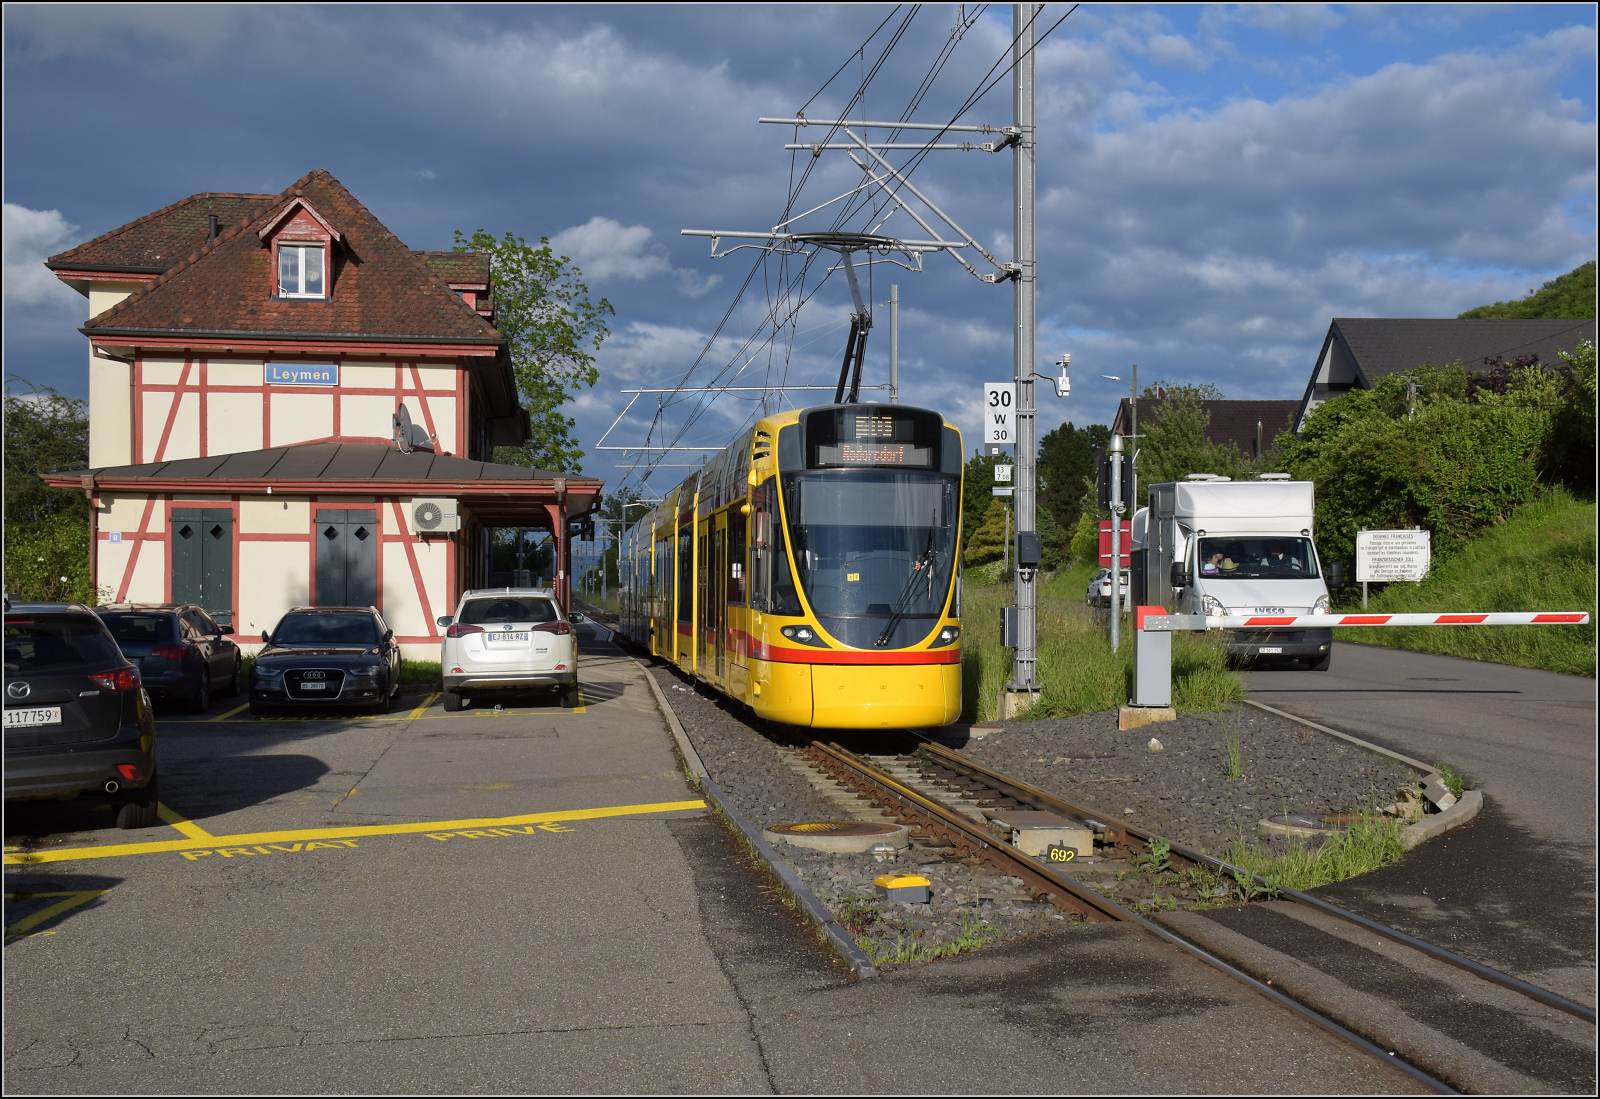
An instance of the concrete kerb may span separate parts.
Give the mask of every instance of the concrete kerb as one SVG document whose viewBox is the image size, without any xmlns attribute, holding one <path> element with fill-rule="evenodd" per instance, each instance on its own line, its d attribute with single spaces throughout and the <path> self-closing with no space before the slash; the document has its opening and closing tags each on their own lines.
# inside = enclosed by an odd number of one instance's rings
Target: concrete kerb
<svg viewBox="0 0 1600 1099">
<path fill-rule="evenodd" d="M 1477 790 L 1468 790 L 1448 808 L 1406 828 L 1402 839 L 1408 850 L 1426 841 L 1464 824 L 1475 818 L 1482 808 L 1482 792 Z M 1443 779 L 1435 767 L 1412 758 L 1252 699 L 1242 699 L 1245 704 L 1357 746 L 1367 751 L 1395 760 L 1423 773 L 1425 783 L 1436 783 L 1443 787 Z"/>
<path fill-rule="evenodd" d="M 820 931 L 834 951 L 858 978 L 874 977 L 877 972 L 871 961 L 849 934 L 840 927 L 831 912 L 809 889 L 791 865 L 768 843 L 759 830 L 740 813 L 729 798 L 711 778 L 662 690 L 644 661 L 634 658 L 640 666 L 694 780 L 712 801 L 721 815 L 733 825 L 747 846 L 759 856 L 806 916 Z"/>
</svg>

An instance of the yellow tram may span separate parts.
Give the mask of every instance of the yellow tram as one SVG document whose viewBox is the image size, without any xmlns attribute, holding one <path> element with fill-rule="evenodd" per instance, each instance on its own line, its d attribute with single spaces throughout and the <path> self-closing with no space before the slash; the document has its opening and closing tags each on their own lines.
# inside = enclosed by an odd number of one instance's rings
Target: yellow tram
<svg viewBox="0 0 1600 1099">
<path fill-rule="evenodd" d="M 818 728 L 867 729 L 938 726 L 955 721 L 961 710 L 959 549 L 963 458 L 961 434 L 937 412 L 896 405 L 842 404 L 782 413 L 763 418 L 624 532 L 620 547 L 621 629 L 628 638 L 775 721 Z"/>
</svg>

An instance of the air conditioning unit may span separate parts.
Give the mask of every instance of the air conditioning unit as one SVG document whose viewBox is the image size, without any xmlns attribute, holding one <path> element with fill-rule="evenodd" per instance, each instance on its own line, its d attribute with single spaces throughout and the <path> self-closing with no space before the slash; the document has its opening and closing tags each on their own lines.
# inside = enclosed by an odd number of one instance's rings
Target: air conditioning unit
<svg viewBox="0 0 1600 1099">
<path fill-rule="evenodd" d="M 411 524 L 414 532 L 421 534 L 439 534 L 460 531 L 461 519 L 457 500 L 442 498 L 416 498 L 410 504 Z"/>
</svg>

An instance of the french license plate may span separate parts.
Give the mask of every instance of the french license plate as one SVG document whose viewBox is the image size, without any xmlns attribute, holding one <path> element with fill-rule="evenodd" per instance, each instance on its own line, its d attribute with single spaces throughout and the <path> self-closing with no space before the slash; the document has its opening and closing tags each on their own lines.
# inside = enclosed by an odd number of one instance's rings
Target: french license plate
<svg viewBox="0 0 1600 1099">
<path fill-rule="evenodd" d="M 1258 648 L 1258 652 L 1262 654 L 1282 654 L 1282 647 L 1271 647 L 1263 646 Z"/>
<path fill-rule="evenodd" d="M 62 709 L 58 706 L 53 707 L 9 708 L 5 709 L 4 727 L 8 729 L 62 724 Z"/>
<path fill-rule="evenodd" d="M 529 640 L 529 632 L 501 632 L 499 633 L 487 633 L 487 640 L 490 642 L 511 642 L 520 641 L 525 642 Z"/>
<path fill-rule="evenodd" d="M 325 690 L 328 685 L 324 682 L 301 682 L 300 687 L 301 691 L 318 690 Z"/>
</svg>

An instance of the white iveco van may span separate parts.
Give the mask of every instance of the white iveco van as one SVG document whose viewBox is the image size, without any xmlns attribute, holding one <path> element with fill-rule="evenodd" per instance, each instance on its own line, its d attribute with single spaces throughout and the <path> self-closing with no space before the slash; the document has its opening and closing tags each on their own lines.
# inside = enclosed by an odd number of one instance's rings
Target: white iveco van
<svg viewBox="0 0 1600 1099">
<path fill-rule="evenodd" d="M 1209 475 L 1192 475 L 1184 482 L 1149 485 L 1149 506 L 1136 511 L 1132 524 L 1133 587 L 1140 604 L 1161 606 L 1181 614 L 1301 616 L 1330 613 L 1328 583 L 1311 535 L 1314 501 L 1312 484 L 1269 474 L 1256 481 L 1238 482 Z M 1298 660 L 1324 671 L 1330 666 L 1332 628 L 1258 628 L 1227 631 L 1228 653 L 1260 662 Z M 1334 586 L 1343 582 L 1335 566 Z"/>
</svg>

